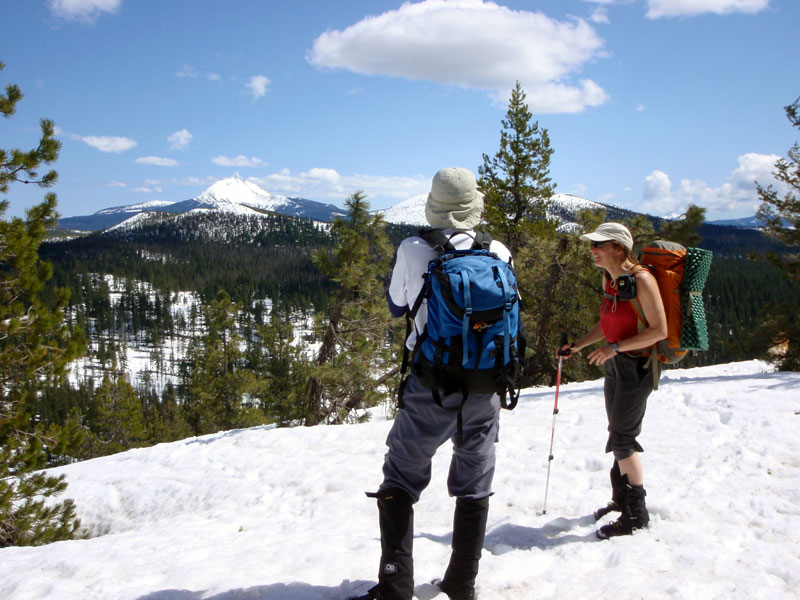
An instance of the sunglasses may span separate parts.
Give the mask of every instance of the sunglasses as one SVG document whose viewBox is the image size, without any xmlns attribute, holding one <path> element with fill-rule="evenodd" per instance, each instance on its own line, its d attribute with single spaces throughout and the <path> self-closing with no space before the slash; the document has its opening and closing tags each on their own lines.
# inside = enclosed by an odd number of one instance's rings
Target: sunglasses
<svg viewBox="0 0 800 600">
<path fill-rule="evenodd" d="M 599 248 L 609 243 L 610 243 L 611 240 L 606 240 L 604 241 L 592 241 L 591 243 L 591 247 L 594 248 Z"/>
</svg>

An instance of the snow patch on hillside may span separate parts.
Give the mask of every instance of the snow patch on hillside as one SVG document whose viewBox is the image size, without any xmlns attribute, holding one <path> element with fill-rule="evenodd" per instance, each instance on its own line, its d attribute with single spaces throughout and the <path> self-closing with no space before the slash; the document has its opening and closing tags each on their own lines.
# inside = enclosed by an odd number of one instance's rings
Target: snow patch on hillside
<svg viewBox="0 0 800 600">
<path fill-rule="evenodd" d="M 157 210 L 174 204 L 174 202 L 157 200 L 142 203 L 108 208 L 97 211 L 95 214 L 101 215 L 106 214 L 111 214 L 148 211 L 157 211 Z"/>
<path fill-rule="evenodd" d="M 180 367 L 182 362 L 188 358 L 192 342 L 207 334 L 202 300 L 197 292 L 185 291 L 175 291 L 166 296 L 146 282 L 107 275 L 88 275 L 96 284 L 102 280 L 109 291 L 109 308 L 112 314 L 119 314 L 126 305 L 125 295 L 129 290 L 127 303 L 134 297 L 154 308 L 159 295 L 163 310 L 168 311 L 174 327 L 175 334 L 163 333 L 154 341 L 151 329 L 116 331 L 113 336 L 113 343 L 122 346 L 120 363 L 116 366 L 123 372 L 134 387 L 147 390 L 155 390 L 160 396 L 167 385 L 177 386 L 180 382 Z M 91 318 L 87 323 L 90 345 L 88 354 L 74 361 L 68 368 L 68 375 L 73 386 L 92 378 L 97 385 L 110 368 L 110 360 L 100 360 L 96 357 L 101 353 L 101 344 L 107 349 L 112 343 L 112 331 L 98 331 L 97 319 Z M 298 310 L 289 316 L 294 326 L 294 344 L 302 348 L 310 360 L 314 357 L 321 343 L 313 339 L 313 313 L 304 313 Z M 251 302 L 254 310 L 258 303 L 265 319 L 269 318 L 274 305 L 269 297 Z M 145 255 L 145 260 L 167 260 L 158 255 Z M 68 310 L 67 319 L 75 320 L 74 314 Z"/>
</svg>

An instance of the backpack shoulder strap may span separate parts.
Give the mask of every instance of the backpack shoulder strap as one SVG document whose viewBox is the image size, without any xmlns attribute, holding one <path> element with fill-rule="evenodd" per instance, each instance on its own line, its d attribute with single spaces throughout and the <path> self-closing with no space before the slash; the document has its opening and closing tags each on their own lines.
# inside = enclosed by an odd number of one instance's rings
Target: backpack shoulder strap
<svg viewBox="0 0 800 600">
<path fill-rule="evenodd" d="M 649 325 L 645 315 L 644 310 L 638 298 L 634 298 L 630 301 L 633 309 L 641 323 L 646 327 Z M 639 264 L 633 266 L 629 272 L 629 273 L 635 276 L 638 273 L 643 271 L 650 272 L 650 271 L 646 266 Z"/>
<path fill-rule="evenodd" d="M 472 249 L 490 250 L 492 239 L 490 232 L 480 231 L 476 233 L 472 247 Z"/>
<path fill-rule="evenodd" d="M 451 252 L 455 250 L 455 248 L 445 234 L 440 229 L 423 229 L 419 231 L 418 235 L 432 247 L 438 256 L 442 256 L 446 252 Z"/>
</svg>

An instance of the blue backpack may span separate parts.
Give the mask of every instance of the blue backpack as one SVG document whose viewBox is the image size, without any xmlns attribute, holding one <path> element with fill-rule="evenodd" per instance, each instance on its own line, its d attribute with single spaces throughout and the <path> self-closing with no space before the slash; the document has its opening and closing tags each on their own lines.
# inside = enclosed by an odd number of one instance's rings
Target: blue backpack
<svg viewBox="0 0 800 600">
<path fill-rule="evenodd" d="M 417 341 L 410 359 L 411 372 L 432 390 L 436 403 L 441 406 L 441 394 L 463 393 L 463 399 L 459 411 L 470 392 L 500 394 L 502 407 L 510 410 L 516 406 L 519 394 L 517 390 L 525 347 L 525 338 L 520 319 L 517 283 L 511 265 L 489 250 L 492 239 L 488 233 L 477 233 L 472 248 L 457 251 L 441 230 L 423 230 L 418 234 L 433 247 L 438 257 L 429 263 L 423 287 L 408 316 L 408 333 L 423 300 L 427 301 L 427 325 Z M 409 362 L 407 349 L 401 370 L 405 372 Z"/>
</svg>

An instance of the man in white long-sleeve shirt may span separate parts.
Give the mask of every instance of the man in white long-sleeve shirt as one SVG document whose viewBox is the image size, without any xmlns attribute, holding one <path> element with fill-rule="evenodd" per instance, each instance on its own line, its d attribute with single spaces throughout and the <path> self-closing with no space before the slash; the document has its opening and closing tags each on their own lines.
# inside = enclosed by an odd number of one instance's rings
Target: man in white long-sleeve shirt
<svg viewBox="0 0 800 600">
<path fill-rule="evenodd" d="M 386 441 L 388 448 L 383 467 L 383 480 L 377 492 L 369 495 L 377 498 L 381 533 L 381 555 L 378 584 L 359 600 L 411 600 L 414 590 L 412 549 L 413 531 L 413 507 L 431 479 L 431 460 L 437 449 L 450 438 L 455 440 L 458 412 L 446 409 L 459 406 L 464 399 L 462 393 L 441 395 L 442 407 L 435 403 L 432 391 L 412 373 L 404 382 L 401 407 Z M 498 434 L 500 399 L 497 393 L 470 393 L 463 403 L 460 443 L 455 444 L 447 484 L 450 495 L 456 498 L 451 560 L 439 587 L 453 600 L 471 600 L 475 598 L 475 580 L 484 537 L 495 464 L 495 445 Z M 434 176 L 426 205 L 426 217 L 431 227 L 442 230 L 456 249 L 469 249 L 475 237 L 474 227 L 480 222 L 483 207 L 483 198 L 470 171 L 462 168 L 444 168 Z M 423 286 L 423 275 L 437 254 L 425 239 L 415 236 L 406 239 L 400 244 L 387 295 L 391 313 L 398 318 L 410 312 Z M 413 330 L 405 343 L 411 352 L 427 323 L 427 308 L 423 301 L 415 317 Z M 510 253 L 502 243 L 493 240 L 489 249 L 505 261 L 510 261 Z"/>
</svg>

